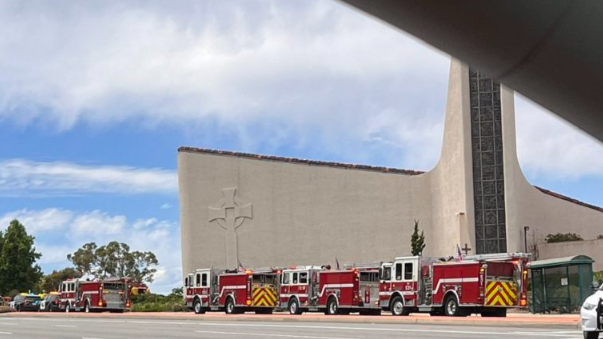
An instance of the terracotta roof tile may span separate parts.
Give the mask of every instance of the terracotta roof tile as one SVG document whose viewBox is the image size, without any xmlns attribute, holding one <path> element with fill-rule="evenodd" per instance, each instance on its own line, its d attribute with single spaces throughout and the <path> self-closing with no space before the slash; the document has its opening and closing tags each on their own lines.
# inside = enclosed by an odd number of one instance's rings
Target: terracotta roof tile
<svg viewBox="0 0 603 339">
<path fill-rule="evenodd" d="M 352 164 L 344 163 L 330 162 L 293 158 L 282 157 L 236 152 L 217 150 L 189 147 L 179 147 L 178 152 L 200 153 L 217 155 L 238 157 L 257 160 L 302 164 L 314 166 L 320 166 L 347 169 L 363 170 L 376 172 L 389 173 L 408 175 L 418 175 L 423 174 L 426 172 L 401 169 L 373 166 Z"/>
<path fill-rule="evenodd" d="M 599 212 L 603 212 L 603 208 L 583 202 L 552 191 L 537 186 L 533 186 L 542 192 L 549 195 L 569 202 L 585 207 L 599 211 Z"/>
</svg>

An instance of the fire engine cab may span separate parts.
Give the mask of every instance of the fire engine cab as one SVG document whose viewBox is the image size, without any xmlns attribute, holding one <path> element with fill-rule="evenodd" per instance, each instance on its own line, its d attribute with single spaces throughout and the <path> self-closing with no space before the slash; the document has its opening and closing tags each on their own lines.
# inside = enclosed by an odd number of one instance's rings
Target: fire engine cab
<svg viewBox="0 0 603 339">
<path fill-rule="evenodd" d="M 281 308 L 286 308 L 290 314 L 300 314 L 306 311 L 321 311 L 328 315 L 341 314 L 348 314 L 353 311 L 362 314 L 380 314 L 381 309 L 378 303 L 379 297 L 379 282 L 378 277 L 379 265 L 363 267 L 353 267 L 342 270 L 328 270 L 314 266 L 302 267 L 293 267 L 282 271 L 280 291 L 280 302 Z"/>
<path fill-rule="evenodd" d="M 382 309 L 391 311 L 393 315 L 407 315 L 413 312 L 429 312 L 433 315 L 464 316 L 474 313 L 479 313 L 483 316 L 496 317 L 505 317 L 509 307 L 525 307 L 527 303 L 527 263 L 528 255 L 519 253 L 469 256 L 461 260 L 443 262 L 435 258 L 426 258 L 418 256 L 397 258 L 391 263 L 382 263 L 380 271 L 379 304 Z"/>
<path fill-rule="evenodd" d="M 258 314 L 270 314 L 277 305 L 278 293 L 279 271 L 275 269 L 267 269 L 247 270 L 243 272 L 235 271 L 219 271 L 215 269 L 199 269 L 185 278 L 185 297 L 186 305 L 198 314 L 202 314 L 208 311 L 219 311 L 223 310 L 228 314 L 243 313 L 247 311 L 253 311 Z"/>
<path fill-rule="evenodd" d="M 129 292 L 128 283 L 127 279 L 116 279 L 108 279 L 100 280 L 96 279 L 91 281 L 79 279 L 70 279 L 62 282 L 60 286 L 60 309 L 66 312 L 77 311 L 91 312 L 92 311 L 107 311 L 120 313 L 130 307 Z"/>
</svg>

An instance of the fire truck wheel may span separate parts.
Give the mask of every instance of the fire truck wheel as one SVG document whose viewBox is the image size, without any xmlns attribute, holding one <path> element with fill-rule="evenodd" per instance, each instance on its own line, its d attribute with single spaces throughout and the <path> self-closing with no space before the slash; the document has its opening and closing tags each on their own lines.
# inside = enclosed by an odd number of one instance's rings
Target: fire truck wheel
<svg viewBox="0 0 603 339">
<path fill-rule="evenodd" d="M 583 333 L 584 339 L 598 339 L 599 337 L 599 332 L 588 332 L 584 331 Z"/>
<path fill-rule="evenodd" d="M 91 309 L 90 311 L 90 305 L 88 301 L 86 301 L 84 311 L 86 313 L 90 313 Z"/>
<path fill-rule="evenodd" d="M 67 312 L 68 314 L 71 310 L 70 304 L 68 302 L 65 309 L 66 314 Z"/>
<path fill-rule="evenodd" d="M 228 314 L 234 314 L 235 312 L 235 305 L 233 299 L 230 297 L 228 297 L 226 302 L 225 309 L 225 313 Z"/>
<path fill-rule="evenodd" d="M 294 298 L 290 300 L 288 306 L 289 313 L 292 315 L 298 315 L 302 314 L 302 311 L 300 309 L 298 300 Z"/>
<path fill-rule="evenodd" d="M 446 316 L 458 316 L 460 315 L 460 311 L 459 306 L 457 299 L 454 295 L 450 294 L 446 299 L 444 306 L 444 311 Z"/>
<path fill-rule="evenodd" d="M 409 313 L 404 306 L 403 299 L 399 296 L 397 296 L 391 301 L 390 306 L 390 310 L 393 316 L 403 316 L 409 315 Z"/>
<path fill-rule="evenodd" d="M 201 303 L 199 299 L 195 299 L 194 306 L 194 310 L 195 314 L 204 314 L 205 312 L 206 311 L 202 308 Z"/>
<path fill-rule="evenodd" d="M 330 297 L 327 303 L 326 314 L 327 315 L 334 315 L 338 314 L 338 310 L 339 308 L 337 302 L 337 301 L 334 297 Z"/>
</svg>

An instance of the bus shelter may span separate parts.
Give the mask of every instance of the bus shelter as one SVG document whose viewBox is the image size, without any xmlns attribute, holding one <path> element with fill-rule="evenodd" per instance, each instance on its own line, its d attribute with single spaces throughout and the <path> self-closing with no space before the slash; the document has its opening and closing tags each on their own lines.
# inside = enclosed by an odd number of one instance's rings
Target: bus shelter
<svg viewBox="0 0 603 339">
<path fill-rule="evenodd" d="M 567 313 L 578 312 L 584 300 L 593 293 L 592 287 L 593 275 L 592 265 L 594 260 L 586 255 L 576 255 L 576 256 L 536 261 L 531 262 L 529 266 L 531 273 L 531 304 L 530 308 L 533 313 L 548 313 L 552 312 Z"/>
</svg>

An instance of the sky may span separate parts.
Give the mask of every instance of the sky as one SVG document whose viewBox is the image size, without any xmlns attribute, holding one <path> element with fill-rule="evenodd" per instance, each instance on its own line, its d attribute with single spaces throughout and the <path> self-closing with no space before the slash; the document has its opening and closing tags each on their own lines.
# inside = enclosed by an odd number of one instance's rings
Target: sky
<svg viewBox="0 0 603 339">
<path fill-rule="evenodd" d="M 0 231 L 17 217 L 34 236 L 45 273 L 70 266 L 65 257 L 90 240 L 102 245 L 113 240 L 127 243 L 135 250 L 155 252 L 160 262 L 151 291 L 165 293 L 181 285 L 181 269 L 176 148 L 187 146 L 429 171 L 437 162 L 441 148 L 450 57 L 401 32 L 335 1 L 200 0 L 188 1 L 8 1 L 0 1 Z M 516 111 L 518 154 L 525 176 L 533 184 L 603 207 L 603 147 L 600 143 L 516 93 Z"/>
</svg>

